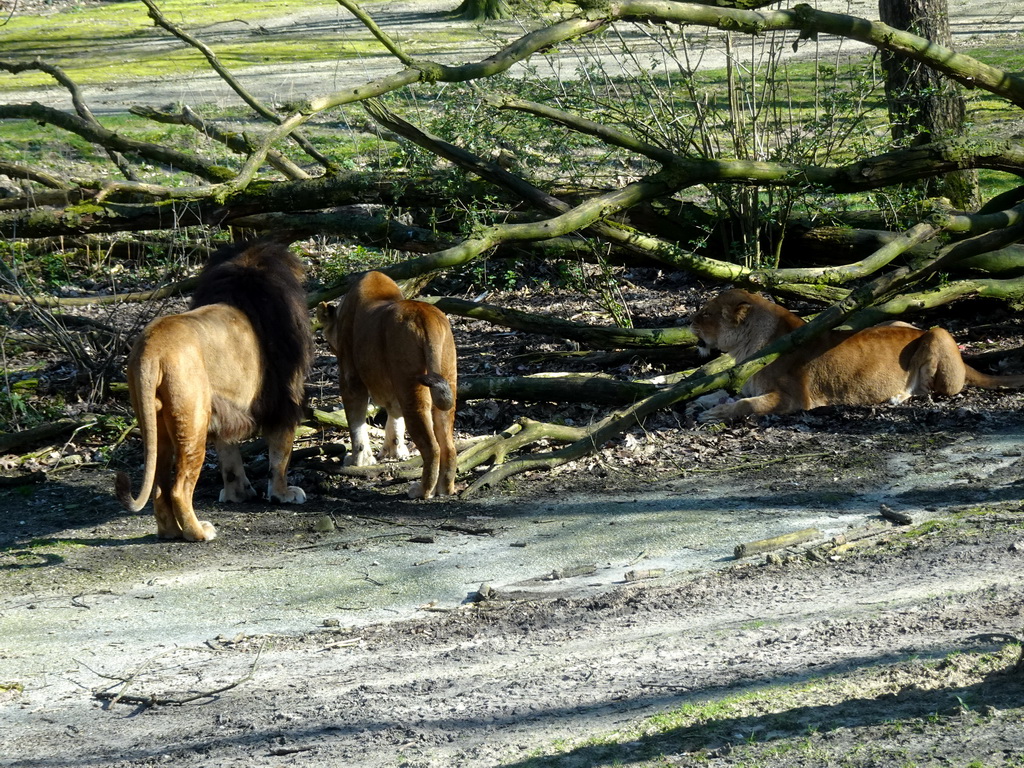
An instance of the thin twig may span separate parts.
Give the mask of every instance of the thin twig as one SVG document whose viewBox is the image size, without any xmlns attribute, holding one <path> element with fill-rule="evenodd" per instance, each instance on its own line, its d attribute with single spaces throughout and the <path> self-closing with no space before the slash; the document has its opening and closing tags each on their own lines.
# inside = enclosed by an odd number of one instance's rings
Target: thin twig
<svg viewBox="0 0 1024 768">
<path fill-rule="evenodd" d="M 266 643 L 265 640 L 260 646 L 248 671 L 244 676 L 217 688 L 177 697 L 169 696 L 143 695 L 123 695 L 129 685 L 134 682 L 143 669 L 138 670 L 128 678 L 119 678 L 124 685 L 120 692 L 106 691 L 94 691 L 95 698 L 113 703 L 123 703 L 147 707 L 162 705 L 181 705 L 202 699 L 210 698 L 242 685 L 253 677 Z M 110 678 L 106 674 L 101 676 Z"/>
</svg>

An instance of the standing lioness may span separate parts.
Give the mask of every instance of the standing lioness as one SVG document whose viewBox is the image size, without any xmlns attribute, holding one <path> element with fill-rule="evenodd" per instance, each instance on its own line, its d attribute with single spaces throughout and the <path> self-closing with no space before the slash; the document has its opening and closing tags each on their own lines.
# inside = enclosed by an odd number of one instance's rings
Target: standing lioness
<svg viewBox="0 0 1024 768">
<path fill-rule="evenodd" d="M 321 302 L 317 310 L 325 338 L 338 358 L 340 391 L 349 426 L 353 450 L 345 463 L 359 467 L 374 463 L 365 423 L 369 397 L 388 412 L 383 456 L 401 459 L 409 457 L 404 438 L 406 429 L 424 461 L 421 481 L 410 484 L 409 497 L 424 498 L 454 493 L 457 458 L 453 435 L 457 373 L 456 352 L 450 324 L 445 314 L 428 303 L 405 299 L 397 284 L 383 273 L 371 271 L 361 277 L 338 306 Z"/>
<path fill-rule="evenodd" d="M 990 376 L 965 365 L 953 336 L 939 327 L 925 331 L 903 323 L 871 327 L 857 332 L 832 330 L 783 355 L 748 379 L 743 387 L 741 400 L 716 406 L 698 416 L 699 421 L 724 421 L 771 413 L 787 413 L 829 405 L 872 405 L 885 402 L 900 403 L 914 395 L 933 393 L 950 396 L 959 393 L 966 384 L 992 389 L 1024 387 L 1024 376 Z M 804 325 L 804 321 L 789 310 L 739 288 L 723 292 L 702 307 L 691 322 L 702 354 L 707 355 L 713 347 L 731 355 L 739 363 L 775 340 Z"/>
</svg>

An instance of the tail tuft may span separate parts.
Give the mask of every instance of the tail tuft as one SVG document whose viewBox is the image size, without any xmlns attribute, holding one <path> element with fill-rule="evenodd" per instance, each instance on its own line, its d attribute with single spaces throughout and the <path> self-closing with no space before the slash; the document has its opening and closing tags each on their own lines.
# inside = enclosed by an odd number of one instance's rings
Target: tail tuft
<svg viewBox="0 0 1024 768">
<path fill-rule="evenodd" d="M 430 389 L 434 407 L 445 412 L 454 409 L 455 405 L 455 397 L 448 382 L 440 374 L 434 373 L 418 376 L 419 382 Z"/>
</svg>

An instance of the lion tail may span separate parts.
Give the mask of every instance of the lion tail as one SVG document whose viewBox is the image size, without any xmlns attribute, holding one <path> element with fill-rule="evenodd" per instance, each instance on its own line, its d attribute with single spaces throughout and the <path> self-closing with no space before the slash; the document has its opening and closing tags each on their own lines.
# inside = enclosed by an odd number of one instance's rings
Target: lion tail
<svg viewBox="0 0 1024 768">
<path fill-rule="evenodd" d="M 430 389 L 433 406 L 442 411 L 452 411 L 456 404 L 456 397 L 449 379 L 441 372 L 450 372 L 450 379 L 455 380 L 455 368 L 452 335 L 449 321 L 443 312 L 429 304 L 418 302 L 407 302 L 416 307 L 420 329 L 420 336 L 423 340 L 426 373 L 417 377 L 418 382 Z"/>
<path fill-rule="evenodd" d="M 448 411 L 454 409 L 455 405 L 455 398 L 448 381 L 438 373 L 433 372 L 418 376 L 419 382 L 430 389 L 433 404 L 435 408 L 444 411 Z"/>
<path fill-rule="evenodd" d="M 979 371 L 965 364 L 965 384 L 987 389 L 1014 388 L 1024 388 L 1024 375 L 990 375 Z"/>
<path fill-rule="evenodd" d="M 117 499 L 125 509 L 131 512 L 141 511 L 148 501 L 154 487 L 157 461 L 157 433 L 156 374 L 151 363 L 142 359 L 137 380 L 132 382 L 141 408 L 137 416 L 142 437 L 144 453 L 144 478 L 142 487 L 137 498 L 133 497 L 130 477 L 123 471 L 118 472 L 115 478 L 115 491 Z"/>
</svg>

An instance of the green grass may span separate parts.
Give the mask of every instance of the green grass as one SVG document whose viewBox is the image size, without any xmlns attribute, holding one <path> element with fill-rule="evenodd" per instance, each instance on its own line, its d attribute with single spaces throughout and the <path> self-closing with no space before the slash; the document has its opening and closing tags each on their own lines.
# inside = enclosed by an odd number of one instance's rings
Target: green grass
<svg viewBox="0 0 1024 768">
<path fill-rule="evenodd" d="M 536 767 L 567 764 L 610 765 L 626 764 L 639 768 L 656 768 L 680 753 L 687 755 L 687 765 L 698 764 L 722 744 L 731 744 L 730 764 L 757 766 L 771 765 L 773 760 L 794 753 L 817 759 L 824 765 L 837 758 L 830 750 L 828 733 L 835 730 L 885 726 L 890 738 L 906 731 L 925 732 L 934 728 L 947 728 L 948 715 L 927 710 L 927 704 L 903 706 L 883 703 L 903 689 L 934 692 L 937 699 L 957 701 L 953 694 L 1013 665 L 1021 652 L 1020 644 L 1009 643 L 997 651 L 977 653 L 954 652 L 943 658 L 864 666 L 857 669 L 795 681 L 756 686 L 690 702 L 609 733 L 573 740 L 560 740 L 518 765 Z M 969 716 L 953 715 L 956 729 L 968 729 L 972 716 L 979 724 L 986 718 L 972 710 L 986 701 L 960 701 Z M 856 750 L 878 755 L 878 764 L 892 764 L 897 747 L 867 743 Z M 879 717 L 886 712 L 891 713 L 885 721 Z"/>
<path fill-rule="evenodd" d="M 152 23 L 142 2 L 79 7 L 65 12 L 34 16 L 16 15 L 0 29 L 0 49 L 7 60 L 26 61 L 37 57 L 60 66 L 80 85 L 96 85 L 135 78 L 181 77 L 208 70 L 204 55 Z M 236 73 L 252 66 L 343 60 L 386 52 L 367 30 L 340 35 L 328 24 L 318 31 L 299 30 L 271 35 L 256 34 L 261 20 L 310 10 L 309 0 L 237 0 L 202 4 L 192 0 L 172 0 L 158 4 L 168 21 L 201 40 L 217 34 L 221 25 L 243 21 L 254 31 L 243 43 L 209 44 L 223 64 Z M 410 49 L 412 53 L 426 53 L 432 49 L 477 38 L 477 31 L 470 25 L 447 27 L 443 33 L 431 36 L 417 35 Z M 54 80 L 43 72 L 28 71 L 17 75 L 0 74 L 4 89 L 12 90 L 52 85 Z M 347 11 L 337 6 L 338 19 L 350 18 Z"/>
</svg>

